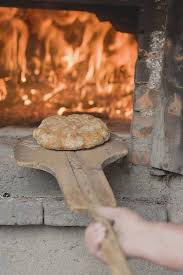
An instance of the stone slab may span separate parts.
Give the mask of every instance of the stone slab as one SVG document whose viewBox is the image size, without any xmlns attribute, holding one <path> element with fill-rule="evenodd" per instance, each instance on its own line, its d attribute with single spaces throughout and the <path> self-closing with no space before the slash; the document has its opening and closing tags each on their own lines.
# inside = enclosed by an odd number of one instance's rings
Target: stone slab
<svg viewBox="0 0 183 275">
<path fill-rule="evenodd" d="M 168 188 L 166 183 L 166 179 L 163 179 L 155 176 L 151 176 L 150 173 L 149 168 L 144 166 L 133 166 L 131 167 L 127 164 L 120 163 L 118 164 L 112 165 L 106 169 L 105 168 L 105 173 L 112 188 L 116 197 L 120 200 L 127 198 L 131 200 L 137 200 L 163 203 L 167 198 L 168 192 Z"/>
<path fill-rule="evenodd" d="M 11 197 L 27 197 L 32 198 L 32 197 L 36 198 L 49 197 L 63 197 L 62 193 L 61 193 L 55 178 L 49 174 L 45 172 L 33 169 L 22 168 L 18 167 L 14 158 L 13 147 L 10 141 L 4 138 L 0 140 L 0 196 L 3 196 L 4 193 L 9 193 Z"/>
<path fill-rule="evenodd" d="M 65 201 L 50 200 L 45 202 L 43 202 L 44 214 L 44 223 L 45 225 L 54 226 L 78 226 L 83 227 L 81 226 L 86 226 L 89 224 L 90 220 L 87 216 L 88 215 L 83 215 L 71 212 L 71 211 L 67 206 L 65 202 Z"/>
<path fill-rule="evenodd" d="M 34 201 L 29 198 L 25 199 L 9 198 L 0 199 L 0 225 L 32 225 L 43 224 L 51 226 L 60 226 L 73 227 L 71 226 L 80 227 L 87 226 L 91 221 L 87 215 L 74 213 L 67 206 L 65 201 L 56 199 L 50 199 L 34 200 Z M 129 201 L 123 200 L 125 201 L 118 201 L 118 206 L 124 207 L 128 207 L 136 211 L 146 219 L 156 221 L 167 221 L 167 216 L 166 207 L 162 205 L 153 204 L 149 204 L 142 202 L 137 202 Z"/>
<path fill-rule="evenodd" d="M 153 167 L 150 171 L 151 176 L 154 176 L 163 177 L 167 175 L 167 172 L 163 170 L 154 168 Z"/>
<path fill-rule="evenodd" d="M 120 202 L 119 201 L 119 206 L 123 207 L 127 207 L 135 211 L 141 215 L 141 216 L 147 220 L 152 221 L 168 222 L 167 221 L 167 212 L 166 205 L 160 205 L 151 203 L 127 201 L 125 200 Z"/>
<path fill-rule="evenodd" d="M 167 206 L 168 216 L 168 220 L 171 222 L 176 223 L 183 224 L 183 203 L 179 204 L 180 203 L 168 203 Z"/>
<path fill-rule="evenodd" d="M 65 201 L 54 199 L 31 200 L 30 198 L 25 199 L 9 198 L 4 198 L 0 200 L 0 225 L 29 225 L 43 224 L 51 226 L 74 226 L 78 227 L 87 226 L 91 220 L 86 215 L 73 213 L 67 206 Z M 125 201 L 118 201 L 118 206 L 123 207 L 128 207 L 136 211 L 146 219 L 149 220 L 167 222 L 167 213 L 165 205 L 149 204 L 142 202 L 137 202 L 129 201 L 123 200 Z"/>
<path fill-rule="evenodd" d="M 43 210 L 41 202 L 37 201 L 25 200 L 20 200 L 9 198 L 11 199 L 8 198 L 4 199 L 0 199 L 0 225 L 39 225 L 43 223 Z"/>
<path fill-rule="evenodd" d="M 49 201 L 43 201 L 44 215 L 44 223 L 45 225 L 56 226 L 87 226 L 91 220 L 86 216 L 88 215 L 78 214 L 74 213 L 69 210 L 65 202 L 66 201 L 51 200 L 47 200 Z M 144 217 L 145 219 L 149 220 L 166 222 L 167 220 L 167 214 L 166 207 L 165 205 L 149 204 L 142 202 L 136 202 L 124 200 L 122 201 L 118 201 L 118 206 L 123 207 L 128 207 L 134 210 Z"/>
<path fill-rule="evenodd" d="M 34 128 L 28 127 L 12 126 L 8 126 L 0 128 L 0 137 L 6 137 L 11 138 L 9 137 L 16 138 L 22 138 L 27 136 L 32 135 L 32 133 Z"/>
<path fill-rule="evenodd" d="M 136 84 L 141 84 L 148 83 L 150 75 L 150 71 L 148 67 L 147 68 L 147 64 L 146 60 L 138 60 L 136 66 L 136 71 L 135 80 Z"/>
<path fill-rule="evenodd" d="M 0 229 L 0 237 L 1 249 L 0 258 L 1 274 L 4 275 L 39 275 L 41 274 L 48 275 L 52 274 L 57 275 L 69 275 L 73 274 L 82 275 L 107 275 L 111 274 L 108 268 L 107 268 L 100 262 L 90 255 L 85 246 L 84 241 L 84 230 L 80 228 L 65 228 L 41 226 L 13 227 L 2 227 Z M 164 269 L 142 260 L 130 260 L 129 262 L 133 275 L 173 275 L 180 274 L 175 272 Z"/>
<path fill-rule="evenodd" d="M 175 174 L 171 176 L 169 180 L 169 201 L 167 205 L 168 215 L 169 221 L 176 223 L 183 223 L 183 177 L 178 175 L 175 175 Z"/>
<path fill-rule="evenodd" d="M 60 228 L 35 226 L 33 227 L 0 227 L 0 234 L 1 250 L 0 257 L 1 275 L 42 275 L 40 274 L 49 275 L 53 274 L 56 275 L 94 275 L 109 275 L 110 273 L 108 269 L 98 261 L 89 255 L 84 243 L 84 231 L 78 228 Z"/>
</svg>

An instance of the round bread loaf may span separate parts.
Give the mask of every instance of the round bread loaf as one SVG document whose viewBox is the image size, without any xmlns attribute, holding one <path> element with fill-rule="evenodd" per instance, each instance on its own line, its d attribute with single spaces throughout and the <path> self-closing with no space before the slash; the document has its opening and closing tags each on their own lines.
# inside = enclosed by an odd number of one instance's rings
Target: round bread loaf
<svg viewBox="0 0 183 275">
<path fill-rule="evenodd" d="M 75 114 L 68 116 L 61 116 L 57 115 L 49 117 L 43 120 L 39 127 L 33 131 L 33 137 L 36 139 L 37 143 L 47 149 L 60 150 L 71 150 L 88 149 L 104 143 L 110 138 L 110 134 L 109 130 L 106 125 L 102 120 L 91 115 L 85 114 Z"/>
</svg>

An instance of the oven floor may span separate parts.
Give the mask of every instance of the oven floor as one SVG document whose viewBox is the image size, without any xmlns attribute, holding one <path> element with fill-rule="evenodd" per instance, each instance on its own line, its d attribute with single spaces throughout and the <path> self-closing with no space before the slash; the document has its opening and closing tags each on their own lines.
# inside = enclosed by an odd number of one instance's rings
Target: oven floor
<svg viewBox="0 0 183 275">
<path fill-rule="evenodd" d="M 5 127 L 0 129 L 0 237 L 0 241 L 3 245 L 3 254 L 0 255 L 0 264 L 6 271 L 2 275 L 15 274 L 59 274 L 54 270 L 55 266 L 63 275 L 68 274 L 108 274 L 104 266 L 100 264 L 87 254 L 83 242 L 83 231 L 82 227 L 89 223 L 89 218 L 74 214 L 67 208 L 62 194 L 58 187 L 56 180 L 52 176 L 47 173 L 33 169 L 21 168 L 16 165 L 13 152 L 13 148 L 19 139 L 32 134 L 32 128 Z M 125 206 L 134 209 L 146 218 L 150 220 L 167 221 L 168 219 L 177 222 L 181 221 L 180 209 L 183 205 L 180 194 L 183 193 L 182 186 L 180 183 L 180 178 L 176 177 L 176 181 L 167 183 L 168 179 L 165 177 L 152 176 L 148 168 L 137 166 L 129 167 L 126 161 L 116 163 L 105 169 L 106 175 L 112 187 L 119 206 Z M 176 274 L 160 268 L 140 260 L 133 260 L 129 262 L 135 274 L 160 274 L 164 275 L 172 274 Z M 128 142 L 128 136 L 125 132 L 121 136 L 122 140 Z M 27 273 L 27 266 L 30 267 L 30 273 Z M 36 243 L 36 248 L 32 247 L 32 243 Z M 12 242 L 16 242 L 16 246 L 12 245 Z M 40 265 L 36 264 L 38 258 Z M 13 255 L 11 261 L 8 258 Z M 8 228 L 3 226 L 8 224 Z M 58 230 L 58 226 L 62 226 Z M 71 272 L 72 268 L 75 272 Z"/>
</svg>

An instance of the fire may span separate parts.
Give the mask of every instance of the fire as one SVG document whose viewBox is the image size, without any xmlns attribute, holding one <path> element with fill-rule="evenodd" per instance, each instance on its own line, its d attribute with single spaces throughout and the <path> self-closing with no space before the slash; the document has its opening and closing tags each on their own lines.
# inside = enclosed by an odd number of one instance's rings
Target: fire
<svg viewBox="0 0 183 275">
<path fill-rule="evenodd" d="M 137 57 L 137 43 L 135 38 L 132 34 L 124 33 L 115 30 L 110 22 L 103 22 L 99 20 L 95 14 L 77 11 L 66 11 L 40 10 L 9 8 L 0 8 L 0 114 L 6 122 L 11 112 L 15 112 L 20 121 L 26 117 L 31 121 L 37 121 L 48 115 L 56 113 L 60 115 L 67 113 L 80 112 L 100 113 L 111 119 L 131 119 L 132 113 L 132 101 L 134 86 L 134 77 L 135 65 Z"/>
</svg>

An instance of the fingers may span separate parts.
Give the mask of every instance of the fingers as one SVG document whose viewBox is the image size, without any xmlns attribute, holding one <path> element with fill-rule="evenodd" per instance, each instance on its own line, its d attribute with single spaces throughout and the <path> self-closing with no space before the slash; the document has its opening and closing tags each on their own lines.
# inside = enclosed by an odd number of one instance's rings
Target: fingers
<svg viewBox="0 0 183 275">
<path fill-rule="evenodd" d="M 112 225 L 117 235 L 120 244 L 126 256 L 138 256 L 139 247 L 141 247 L 141 243 L 143 238 L 139 238 L 144 234 L 145 230 L 143 229 L 147 227 L 147 222 L 138 214 L 132 210 L 127 208 L 119 208 L 101 207 L 94 210 L 95 214 L 108 220 Z M 101 250 L 101 246 L 105 237 L 106 231 L 105 227 L 101 223 L 97 223 L 89 226 L 86 232 L 85 237 L 86 243 L 91 253 L 98 258 L 104 262 L 107 263 L 107 262 L 102 254 Z"/>
<path fill-rule="evenodd" d="M 106 231 L 105 227 L 101 224 L 99 223 L 96 223 L 89 225 L 85 232 L 85 242 L 91 254 L 93 255 L 105 263 L 106 263 L 105 258 L 102 256 L 101 251 L 101 246 L 102 242 L 105 237 Z"/>
</svg>

